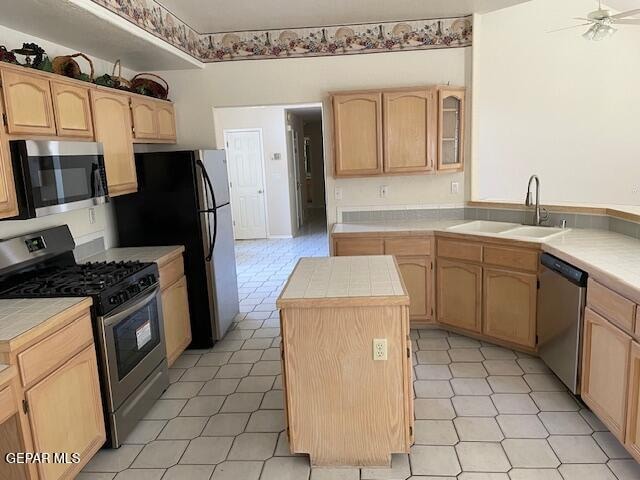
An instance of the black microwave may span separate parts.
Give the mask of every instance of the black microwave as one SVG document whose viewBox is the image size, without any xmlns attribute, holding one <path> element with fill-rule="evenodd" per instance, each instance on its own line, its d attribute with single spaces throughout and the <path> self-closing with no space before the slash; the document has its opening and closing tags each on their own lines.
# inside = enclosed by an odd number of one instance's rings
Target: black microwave
<svg viewBox="0 0 640 480">
<path fill-rule="evenodd" d="M 102 143 L 84 142 L 15 140 L 10 142 L 10 150 L 19 210 L 18 215 L 9 219 L 29 219 L 99 205 L 108 202 L 108 193 L 102 146 Z"/>
</svg>

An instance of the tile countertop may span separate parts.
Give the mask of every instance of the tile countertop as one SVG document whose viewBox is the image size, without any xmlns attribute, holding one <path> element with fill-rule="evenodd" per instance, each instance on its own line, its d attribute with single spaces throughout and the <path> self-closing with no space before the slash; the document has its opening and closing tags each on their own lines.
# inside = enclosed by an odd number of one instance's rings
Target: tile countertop
<svg viewBox="0 0 640 480">
<path fill-rule="evenodd" d="M 184 246 L 152 246 L 150 247 L 134 247 L 112 248 L 100 253 L 81 259 L 82 263 L 101 261 L 131 261 L 154 262 L 161 266 L 182 253 L 185 249 Z"/>
<path fill-rule="evenodd" d="M 591 277 L 640 304 L 640 240 L 620 234 L 604 230 L 584 229 L 572 229 L 566 232 L 543 241 L 532 239 L 526 241 L 540 244 L 542 250 L 556 256 L 569 263 L 588 272 Z M 472 221 L 470 220 L 433 221 L 429 220 L 387 222 L 383 224 L 371 223 L 350 223 L 334 224 L 332 234 L 354 234 L 404 232 L 409 234 L 435 231 L 453 234 L 493 237 L 499 239 L 524 241 L 522 238 L 512 238 L 507 235 L 499 235 L 478 232 L 468 233 L 452 231 L 446 228 Z"/>
<path fill-rule="evenodd" d="M 364 297 L 369 298 L 375 297 L 382 301 L 396 297 L 395 303 L 408 302 L 408 298 L 393 256 L 375 256 L 343 257 L 324 257 L 302 258 L 296 266 L 278 300 L 278 305 L 299 301 L 308 301 L 312 303 L 327 299 L 334 299 L 345 300 Z"/>
<path fill-rule="evenodd" d="M 92 302 L 91 298 L 75 297 L 66 297 L 62 298 L 9 299 L 0 299 L 0 351 L 4 351 L 8 349 L 6 345 L 22 335 L 40 326 L 49 320 L 71 308 L 85 303 L 88 308 Z"/>
</svg>

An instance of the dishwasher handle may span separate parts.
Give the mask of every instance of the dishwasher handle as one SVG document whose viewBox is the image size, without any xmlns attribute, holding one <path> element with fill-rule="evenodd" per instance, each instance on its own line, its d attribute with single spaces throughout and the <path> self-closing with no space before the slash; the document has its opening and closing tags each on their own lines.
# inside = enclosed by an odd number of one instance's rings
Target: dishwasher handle
<svg viewBox="0 0 640 480">
<path fill-rule="evenodd" d="M 543 253 L 540 258 L 541 264 L 547 268 L 557 273 L 572 283 L 581 287 L 586 287 L 588 276 L 587 272 L 585 272 L 548 253 Z"/>
</svg>

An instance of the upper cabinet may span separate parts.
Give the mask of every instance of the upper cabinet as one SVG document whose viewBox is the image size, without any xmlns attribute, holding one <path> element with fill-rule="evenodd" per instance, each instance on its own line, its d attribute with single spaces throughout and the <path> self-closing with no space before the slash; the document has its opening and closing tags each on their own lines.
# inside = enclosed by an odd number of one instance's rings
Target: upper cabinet
<svg viewBox="0 0 640 480">
<path fill-rule="evenodd" d="M 134 141 L 143 143 L 146 141 L 160 141 L 164 143 L 176 142 L 175 116 L 173 104 L 169 102 L 137 97 L 132 97 L 131 102 L 131 108 L 134 131 Z"/>
<path fill-rule="evenodd" d="M 334 126 L 335 138 L 335 172 L 338 177 L 378 175 L 383 172 L 382 153 L 382 96 L 380 92 L 370 93 L 338 94 L 333 97 Z"/>
<path fill-rule="evenodd" d="M 8 143 L 4 137 L 4 133 L 0 132 L 0 218 L 9 218 L 18 214 L 18 208 L 11 160 L 8 149 Z M 0 102 L 0 113 L 2 113 L 2 106 Z"/>
<path fill-rule="evenodd" d="M 2 91 L 5 109 L 7 133 L 16 134 L 55 135 L 56 129 L 52 105 L 50 82 L 46 77 L 29 73 L 3 69 L 0 71 L 2 82 Z"/>
<path fill-rule="evenodd" d="M 464 110 L 465 94 L 464 89 L 439 88 L 438 93 L 438 109 L 439 113 L 438 130 L 438 170 L 459 171 L 463 169 L 464 155 Z"/>
<path fill-rule="evenodd" d="M 51 88 L 56 125 L 57 136 L 64 137 L 70 137 L 93 138 L 94 136 L 92 115 L 91 110 L 89 89 L 70 84 L 65 82 L 51 81 Z"/>
<path fill-rule="evenodd" d="M 137 191 L 137 180 L 134 157 L 130 106 L 128 96 L 99 90 L 91 91 L 95 126 L 95 134 L 97 142 L 102 142 L 109 195 L 114 196 Z"/>
<path fill-rule="evenodd" d="M 418 87 L 414 89 L 399 89 L 376 91 L 335 93 L 332 98 L 334 126 L 335 162 L 334 172 L 336 177 L 350 177 L 384 175 L 457 171 L 463 169 L 464 88 Z"/>
<path fill-rule="evenodd" d="M 175 142 L 177 138 L 176 124 L 175 117 L 175 112 L 173 104 L 168 102 L 156 102 L 156 107 L 157 129 L 158 139 L 161 140 Z"/>
<path fill-rule="evenodd" d="M 424 89 L 419 90 L 383 93 L 384 143 L 384 171 L 390 173 L 396 173 L 428 171 L 433 169 L 435 156 L 435 137 L 437 116 L 433 90 Z"/>
</svg>

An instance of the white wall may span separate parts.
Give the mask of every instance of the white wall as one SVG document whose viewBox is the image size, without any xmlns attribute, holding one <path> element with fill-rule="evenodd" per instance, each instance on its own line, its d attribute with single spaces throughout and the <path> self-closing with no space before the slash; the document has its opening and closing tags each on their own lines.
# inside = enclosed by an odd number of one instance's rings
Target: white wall
<svg viewBox="0 0 640 480">
<path fill-rule="evenodd" d="M 463 48 L 326 57 L 227 62 L 208 65 L 203 71 L 167 71 L 161 73 L 171 85 L 172 98 L 176 102 L 179 139 L 184 146 L 210 146 L 215 144 L 212 107 L 293 104 L 325 101 L 324 115 L 326 168 L 328 173 L 327 186 L 327 207 L 329 224 L 335 222 L 337 206 L 349 206 L 428 204 L 461 204 L 465 198 L 464 188 L 457 194 L 450 194 L 450 181 L 464 182 L 464 173 L 438 175 L 385 177 L 374 179 L 332 179 L 331 172 L 333 163 L 330 121 L 331 114 L 327 100 L 329 92 L 341 90 L 435 84 L 470 85 L 471 71 L 471 47 Z M 388 185 L 389 193 L 386 199 L 377 198 L 380 184 Z M 343 187 L 343 200 L 334 200 L 333 192 L 336 185 Z"/>
<path fill-rule="evenodd" d="M 107 246 L 115 243 L 115 233 L 114 229 L 115 223 L 112 218 L 111 205 L 95 206 L 95 223 L 90 223 L 89 211 L 86 209 L 29 220 L 7 221 L 0 222 L 0 238 L 6 238 L 46 228 L 64 224 L 68 224 L 77 243 L 81 243 L 104 235 Z M 9 49 L 21 47 L 23 42 L 34 42 L 40 45 L 52 60 L 55 56 L 70 54 L 76 51 L 5 27 L 0 25 L 0 45 L 4 45 Z M 113 62 L 92 57 L 97 76 L 111 72 Z M 124 67 L 123 75 L 130 78 L 136 73 Z M 78 62 L 83 70 L 88 73 L 88 68 L 84 65 L 83 60 L 79 58 Z"/>
<path fill-rule="evenodd" d="M 285 123 L 285 108 L 279 107 L 231 108 L 216 108 L 214 112 L 215 120 L 215 136 L 212 140 L 215 148 L 224 148 L 224 130 L 235 129 L 261 129 L 263 141 L 264 174 L 266 181 L 266 192 L 267 232 L 269 236 L 289 236 L 293 235 L 292 224 L 293 218 L 291 211 L 290 183 L 293 179 L 293 175 L 287 150 L 287 143 Z M 185 107 L 181 105 L 176 107 L 178 111 L 187 108 L 194 108 L 193 106 Z M 179 126 L 180 138 L 182 135 L 184 126 Z M 280 160 L 274 160 L 274 154 L 280 154 Z"/>
<path fill-rule="evenodd" d="M 474 70 L 473 74 L 474 112 L 473 183 L 474 199 L 499 199 L 523 202 L 528 176 L 537 173 L 542 180 L 542 200 L 549 203 L 560 202 L 617 204 L 640 204 L 640 144 L 639 140 L 640 94 L 638 83 L 640 76 L 640 27 L 622 25 L 612 38 L 599 42 L 588 42 L 581 37 L 586 27 L 551 33 L 546 31 L 580 23 L 571 18 L 584 16 L 598 6 L 594 0 L 534 0 L 524 4 L 480 16 L 474 23 Z"/>
</svg>

